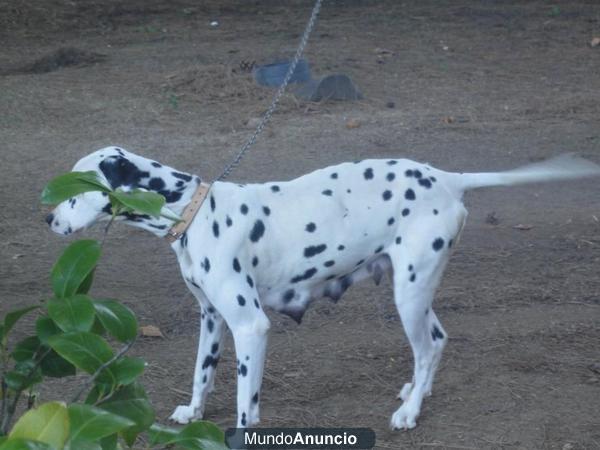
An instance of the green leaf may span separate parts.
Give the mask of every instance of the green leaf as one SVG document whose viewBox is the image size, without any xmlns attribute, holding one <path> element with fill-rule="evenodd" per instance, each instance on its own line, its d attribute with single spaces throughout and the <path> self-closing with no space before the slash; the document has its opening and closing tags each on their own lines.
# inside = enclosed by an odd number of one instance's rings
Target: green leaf
<svg viewBox="0 0 600 450">
<path fill-rule="evenodd" d="M 117 450 L 118 435 L 116 434 L 101 439 L 100 443 L 102 450 Z"/>
<path fill-rule="evenodd" d="M 133 421 L 124 417 L 90 405 L 80 404 L 73 404 L 68 407 L 71 430 L 70 438 L 72 442 L 79 440 L 95 441 L 102 438 L 112 435 L 124 429 L 136 425 Z"/>
<path fill-rule="evenodd" d="M 63 298 L 72 296 L 76 294 L 89 275 L 94 270 L 101 253 L 101 248 L 99 243 L 94 240 L 78 240 L 68 246 L 52 269 L 51 276 L 54 293 L 57 298 Z"/>
<path fill-rule="evenodd" d="M 161 210 L 165 203 L 165 197 L 159 194 L 136 189 L 126 192 L 119 190 L 112 192 L 109 194 L 111 201 L 114 199 L 131 210 L 136 212 L 150 215 L 156 218 L 160 217 Z"/>
<path fill-rule="evenodd" d="M 155 424 L 149 430 L 149 437 L 151 445 L 160 445 L 164 446 L 171 445 L 175 445 L 179 448 L 195 450 L 224 450 L 228 448 L 224 443 L 224 434 L 217 426 L 210 422 L 204 421 L 198 421 L 190 424 L 180 430 Z"/>
<path fill-rule="evenodd" d="M 42 375 L 50 377 L 59 378 L 76 374 L 76 367 L 56 353 L 54 350 L 50 350 L 41 361 L 40 366 Z"/>
<path fill-rule="evenodd" d="M 111 377 L 115 377 L 117 385 L 127 385 L 133 383 L 143 372 L 145 368 L 145 361 L 140 358 L 130 357 L 122 357 L 110 365 L 108 369 L 111 372 L 107 374 L 103 370 L 96 380 L 100 383 L 110 383 L 113 381 Z"/>
<path fill-rule="evenodd" d="M 100 444 L 96 442 L 86 441 L 80 439 L 76 441 L 71 441 L 68 450 L 103 450 L 101 445 Z"/>
<path fill-rule="evenodd" d="M 34 440 L 48 444 L 58 449 L 62 449 L 69 434 L 69 420 L 67 408 L 64 403 L 56 402 L 50 402 L 42 405 L 36 409 L 31 410 L 27 412 L 17 421 L 9 435 L 9 440 L 13 438 L 21 438 Z"/>
<path fill-rule="evenodd" d="M 41 343 L 39 339 L 35 336 L 31 336 L 24 339 L 17 343 L 11 354 L 11 355 L 15 361 L 19 361 L 33 360 L 37 353 L 39 355 L 41 348 Z"/>
<path fill-rule="evenodd" d="M 224 443 L 224 433 L 213 423 L 206 421 L 196 421 L 189 424 L 182 429 L 179 434 L 180 437 L 203 439 L 214 441 L 220 443 Z"/>
<path fill-rule="evenodd" d="M 156 423 L 152 425 L 148 431 L 149 443 L 152 445 L 164 445 L 177 437 L 179 430 Z"/>
<path fill-rule="evenodd" d="M 15 391 L 25 390 L 31 386 L 42 381 L 42 377 L 39 368 L 36 368 L 34 361 L 26 361 L 17 364 L 14 370 L 6 372 L 4 379 L 9 388 Z"/>
<path fill-rule="evenodd" d="M 8 335 L 18 320 L 22 317 L 29 312 L 38 308 L 40 306 L 30 306 L 24 308 L 12 311 L 6 314 L 2 326 L 1 330 L 0 337 L 3 341 Z"/>
<path fill-rule="evenodd" d="M 41 199 L 42 204 L 51 205 L 56 205 L 77 195 L 85 192 L 94 191 L 110 192 L 111 190 L 102 183 L 98 177 L 97 173 L 92 170 L 87 172 L 72 172 L 57 176 L 48 183 L 42 192 Z"/>
<path fill-rule="evenodd" d="M 89 332 L 74 332 L 53 336 L 48 339 L 49 345 L 60 355 L 72 364 L 90 374 L 94 374 L 102 365 L 110 360 L 113 356 L 113 351 L 106 341 L 101 337 Z"/>
<path fill-rule="evenodd" d="M 93 305 L 96 311 L 96 314 L 103 326 L 113 337 L 122 342 L 130 341 L 137 336 L 138 326 L 134 313 L 126 306 L 114 300 L 94 300 Z"/>
<path fill-rule="evenodd" d="M 51 318 L 47 316 L 42 316 L 37 319 L 36 324 L 36 333 L 38 338 L 42 343 L 46 344 L 49 337 L 62 333 L 63 332 L 59 329 Z"/>
<path fill-rule="evenodd" d="M 100 403 L 98 407 L 113 413 L 127 418 L 133 421 L 136 425 L 121 432 L 127 444 L 131 446 L 140 432 L 149 428 L 154 421 L 155 415 L 154 411 L 147 398 L 147 396 L 142 386 L 138 383 L 134 383 L 119 388 L 114 395 L 105 401 Z"/>
<path fill-rule="evenodd" d="M 88 331 L 91 329 L 95 318 L 95 311 L 91 299 L 85 295 L 78 294 L 71 297 L 56 299 L 51 299 L 48 303 L 48 313 L 51 319 L 65 332 Z"/>
<path fill-rule="evenodd" d="M 83 281 L 80 285 L 77 291 L 78 294 L 87 294 L 91 288 L 93 282 L 95 269 L 92 269 L 92 270 Z"/>
<path fill-rule="evenodd" d="M 53 447 L 45 443 L 40 442 L 27 439 L 19 438 L 11 438 L 6 441 L 0 446 L 0 450 L 57 450 Z"/>
</svg>

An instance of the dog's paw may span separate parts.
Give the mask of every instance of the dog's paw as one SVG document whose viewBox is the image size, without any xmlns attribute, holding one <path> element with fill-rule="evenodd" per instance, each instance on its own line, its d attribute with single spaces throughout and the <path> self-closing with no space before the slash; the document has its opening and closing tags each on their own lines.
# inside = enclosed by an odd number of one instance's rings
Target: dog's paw
<svg viewBox="0 0 600 450">
<path fill-rule="evenodd" d="M 397 399 L 401 399 L 402 401 L 406 402 L 410 396 L 411 393 L 413 388 L 413 384 L 411 381 L 410 383 L 406 383 L 400 391 L 397 397 Z"/>
<path fill-rule="evenodd" d="M 198 419 L 202 419 L 202 412 L 199 408 L 195 408 L 190 405 L 180 405 L 175 409 L 174 413 L 170 416 L 170 420 L 180 424 L 187 424 L 192 421 Z"/>
<path fill-rule="evenodd" d="M 391 429 L 396 430 L 406 430 L 411 429 L 416 427 L 416 421 L 419 412 L 413 410 L 405 403 L 394 413 L 391 419 L 390 424 Z"/>
</svg>

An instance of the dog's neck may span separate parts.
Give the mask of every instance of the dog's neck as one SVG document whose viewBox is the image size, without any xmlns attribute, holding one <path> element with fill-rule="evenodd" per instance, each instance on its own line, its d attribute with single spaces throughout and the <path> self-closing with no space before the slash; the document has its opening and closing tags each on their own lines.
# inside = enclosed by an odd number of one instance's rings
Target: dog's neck
<svg viewBox="0 0 600 450">
<path fill-rule="evenodd" d="M 184 209 L 189 204 L 201 181 L 200 177 L 183 172 L 128 152 L 121 151 L 118 155 L 114 155 L 104 160 L 100 165 L 100 170 L 113 188 L 120 187 L 125 190 L 139 188 L 163 195 L 166 201 L 163 213 L 169 215 L 165 208 L 180 217 Z M 147 230 L 160 237 L 165 237 L 175 222 L 163 216 L 156 218 L 145 214 L 125 213 L 118 216 L 119 220 L 133 226 Z"/>
</svg>

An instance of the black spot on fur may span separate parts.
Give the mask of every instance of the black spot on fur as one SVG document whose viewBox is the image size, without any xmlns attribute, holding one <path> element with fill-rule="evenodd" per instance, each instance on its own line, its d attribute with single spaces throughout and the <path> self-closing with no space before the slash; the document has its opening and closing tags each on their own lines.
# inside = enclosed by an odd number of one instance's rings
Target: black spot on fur
<svg viewBox="0 0 600 450">
<path fill-rule="evenodd" d="M 239 372 L 241 376 L 245 377 L 247 374 L 247 366 L 244 364 L 242 364 L 241 363 Z M 245 419 L 244 417 L 242 421 L 245 426 Z"/>
<path fill-rule="evenodd" d="M 211 355 L 207 355 L 202 365 L 202 369 L 206 369 L 210 366 L 211 366 L 216 369 L 219 359 L 219 357 L 214 357 Z"/>
<path fill-rule="evenodd" d="M 307 259 L 314 256 L 325 251 L 327 247 L 326 244 L 319 244 L 321 245 L 305 247 L 304 251 L 304 255 Z"/>
<path fill-rule="evenodd" d="M 141 179 L 150 177 L 149 172 L 140 170 L 137 166 L 123 156 L 114 156 L 104 159 L 99 165 L 100 169 L 113 189 L 123 186 L 139 187 Z"/>
<path fill-rule="evenodd" d="M 254 225 L 250 233 L 249 239 L 253 242 L 257 243 L 264 234 L 265 230 L 264 222 L 263 224 L 262 220 L 257 220 Z"/>
<path fill-rule="evenodd" d="M 434 215 L 438 215 L 438 210 L 437 209 L 433 209 L 433 213 Z"/>
<path fill-rule="evenodd" d="M 207 323 L 207 327 L 209 332 L 212 333 L 212 332 L 214 328 L 214 323 L 212 319 L 208 319 Z"/>
<path fill-rule="evenodd" d="M 332 173 L 330 176 L 330 178 L 335 179 L 337 179 L 338 178 L 338 174 L 336 173 Z"/>
<path fill-rule="evenodd" d="M 263 206 L 263 210 L 264 214 L 268 216 L 269 214 L 270 216 L 271 211 L 269 207 L 265 206 Z"/>
<path fill-rule="evenodd" d="M 216 207 L 216 203 L 213 195 L 211 195 L 210 198 L 210 203 L 211 211 L 214 212 Z"/>
<path fill-rule="evenodd" d="M 375 254 L 380 253 L 382 251 L 384 247 L 382 246 L 378 247 L 375 251 Z"/>
<path fill-rule="evenodd" d="M 356 264 L 356 266 L 358 266 L 362 265 L 365 261 L 366 260 L 363 259 L 359 260 Z"/>
<path fill-rule="evenodd" d="M 216 239 L 217 238 L 219 237 L 219 225 L 217 221 L 215 220 L 212 227 L 213 233 Z"/>
<path fill-rule="evenodd" d="M 208 258 L 206 257 L 205 256 L 203 263 L 201 264 L 207 274 L 210 270 L 210 262 Z"/>
<path fill-rule="evenodd" d="M 332 196 L 332 191 L 329 189 L 325 189 L 327 190 L 322 191 L 322 194 L 326 196 Z"/>
<path fill-rule="evenodd" d="M 408 271 L 411 271 L 412 273 L 413 269 L 414 269 L 412 264 L 409 264 L 408 267 Z"/>
<path fill-rule="evenodd" d="M 420 179 L 422 177 L 422 173 L 418 170 L 414 170 L 414 177 L 418 179 Z"/>
<path fill-rule="evenodd" d="M 389 165 L 393 165 L 397 164 L 397 161 L 395 160 L 391 160 L 387 161 L 388 166 Z"/>
<path fill-rule="evenodd" d="M 157 162 L 152 162 L 151 165 L 156 168 L 159 168 L 163 166 L 159 163 Z"/>
<path fill-rule="evenodd" d="M 438 251 L 442 249 L 444 245 L 444 241 L 443 239 L 438 237 L 433 241 L 432 246 L 435 251 Z"/>
<path fill-rule="evenodd" d="M 410 214 L 410 209 L 406 208 L 405 207 L 402 211 L 402 216 L 406 217 L 407 216 Z"/>
<path fill-rule="evenodd" d="M 414 171 L 409 169 L 405 171 L 405 176 L 408 177 L 413 177 L 414 175 Z"/>
<path fill-rule="evenodd" d="M 444 335 L 439 329 L 436 325 L 434 325 L 431 334 L 433 342 L 434 341 L 437 339 L 444 339 Z"/>
<path fill-rule="evenodd" d="M 333 260 L 329 260 L 324 263 L 325 268 L 326 267 L 330 267 L 334 265 L 335 263 L 335 261 Z"/>
<path fill-rule="evenodd" d="M 248 213 L 248 208 L 246 204 L 242 204 L 240 207 L 240 212 L 245 215 Z"/>
<path fill-rule="evenodd" d="M 372 168 L 368 168 L 364 171 L 363 175 L 366 180 L 369 180 L 374 178 L 373 170 Z"/>
<path fill-rule="evenodd" d="M 244 306 L 246 302 L 245 298 L 241 295 L 238 295 L 237 298 L 237 300 L 240 306 Z"/>
<path fill-rule="evenodd" d="M 429 179 L 423 178 L 424 179 L 419 179 L 418 184 L 428 189 L 431 188 L 432 185 Z"/>
<path fill-rule="evenodd" d="M 438 180 L 434 177 L 432 175 L 429 179 L 433 182 L 435 182 Z"/>
<path fill-rule="evenodd" d="M 259 400 L 259 395 L 257 391 L 252 398 L 252 403 L 257 404 Z"/>
<path fill-rule="evenodd" d="M 206 373 L 203 377 L 202 382 L 203 383 L 205 384 L 207 381 L 207 376 Z"/>
<path fill-rule="evenodd" d="M 307 224 L 305 229 L 306 229 L 307 232 L 311 232 L 311 233 L 315 231 L 316 229 L 316 225 L 312 222 Z"/>
<path fill-rule="evenodd" d="M 151 178 L 148 183 L 148 187 L 152 190 L 157 191 L 164 189 L 165 185 L 164 179 L 160 178 Z"/>
<path fill-rule="evenodd" d="M 295 293 L 294 289 L 290 289 L 286 291 L 283 296 L 283 302 L 287 304 L 287 303 L 291 302 L 295 295 Z"/>
<path fill-rule="evenodd" d="M 298 275 L 294 277 L 291 279 L 291 283 L 296 283 L 309 279 L 317 273 L 317 269 L 313 267 L 314 268 L 307 269 L 302 275 Z"/>
<path fill-rule="evenodd" d="M 181 199 L 182 195 L 182 193 L 181 192 L 165 190 L 161 190 L 157 192 L 157 193 L 164 196 L 167 203 L 174 203 Z"/>
<path fill-rule="evenodd" d="M 242 426 L 246 426 L 246 414 L 245 412 L 243 413 L 242 414 L 241 422 Z"/>
<path fill-rule="evenodd" d="M 395 179 L 395 174 L 392 172 L 391 172 L 386 175 L 386 179 L 391 182 L 392 181 Z"/>
<path fill-rule="evenodd" d="M 257 309 L 260 309 L 260 306 L 258 301 L 255 297 L 254 302 L 254 304 Z"/>
<path fill-rule="evenodd" d="M 211 352 L 212 354 L 216 354 L 218 351 L 219 347 L 219 343 L 216 342 L 212 344 L 211 348 Z"/>
<path fill-rule="evenodd" d="M 453 244 L 453 239 L 450 239 L 448 243 L 448 248 L 451 248 Z"/>
<path fill-rule="evenodd" d="M 241 271 L 241 267 L 238 259 L 236 258 L 234 258 L 233 261 L 233 269 L 237 272 L 239 273 Z"/>
<path fill-rule="evenodd" d="M 395 218 L 391 217 L 388 220 L 387 224 L 390 226 L 394 224 L 395 222 Z"/>
<path fill-rule="evenodd" d="M 227 227 L 231 227 L 232 225 L 232 221 L 230 217 L 228 216 L 226 216 L 226 223 Z"/>
<path fill-rule="evenodd" d="M 280 191 L 280 187 L 276 185 L 272 185 L 270 189 L 273 191 L 271 192 L 278 192 Z"/>
<path fill-rule="evenodd" d="M 255 267 L 258 265 L 259 261 L 257 256 L 254 256 L 252 260 L 252 266 Z"/>
<path fill-rule="evenodd" d="M 409 189 L 406 190 L 405 195 L 405 199 L 410 200 L 415 200 L 416 198 L 416 196 L 413 190 L 409 188 Z"/>
<path fill-rule="evenodd" d="M 402 239 L 399 235 L 397 238 L 396 236 L 395 242 L 397 245 L 401 244 L 402 240 Z"/>
<path fill-rule="evenodd" d="M 345 248 L 345 246 L 343 245 L 339 245 L 337 249 L 340 251 L 343 251 Z"/>
<path fill-rule="evenodd" d="M 186 182 L 190 182 L 192 180 L 192 176 L 182 173 L 173 171 L 172 174 L 173 176 Z"/>
<path fill-rule="evenodd" d="M 411 281 L 409 282 L 414 282 L 416 279 L 416 274 L 414 273 L 412 273 L 409 279 Z"/>
<path fill-rule="evenodd" d="M 390 200 L 392 196 L 392 192 L 389 190 L 387 190 L 383 192 L 382 196 L 384 201 L 386 201 Z"/>
<path fill-rule="evenodd" d="M 254 283 L 252 278 L 248 275 L 246 276 L 246 280 L 249 286 L 252 288 L 254 287 Z"/>
</svg>

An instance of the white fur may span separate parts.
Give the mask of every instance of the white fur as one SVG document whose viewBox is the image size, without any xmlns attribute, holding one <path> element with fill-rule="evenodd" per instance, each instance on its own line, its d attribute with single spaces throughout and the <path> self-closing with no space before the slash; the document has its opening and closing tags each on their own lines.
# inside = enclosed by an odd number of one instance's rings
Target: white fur
<svg viewBox="0 0 600 450">
<path fill-rule="evenodd" d="M 299 319 L 312 300 L 325 296 L 337 300 L 350 284 L 371 276 L 378 282 L 384 272 L 392 272 L 395 302 L 414 355 L 415 365 L 412 381 L 405 384 L 399 395 L 404 402 L 391 418 L 391 428 L 412 429 L 420 412 L 423 397 L 431 393 L 434 376 L 448 337 L 432 309 L 433 297 L 449 256 L 451 246 L 456 243 L 468 215 L 461 201 L 463 192 L 470 188 L 599 175 L 599 167 L 582 159 L 563 157 L 508 172 L 477 174 L 457 174 L 445 172 L 411 160 L 367 160 L 324 168 L 288 182 L 240 185 L 222 182 L 214 183 L 207 198 L 183 238 L 173 244 L 186 285 L 197 298 L 202 310 L 199 345 L 190 405 L 178 406 L 171 418 L 182 424 L 202 417 L 207 396 L 212 389 L 225 323 L 232 330 L 238 362 L 237 426 L 245 428 L 259 421 L 259 401 L 269 322 L 262 308 L 266 306 Z M 115 182 L 111 172 L 123 167 L 140 171 L 144 176 L 121 188 L 151 188 L 164 182 L 165 194 L 176 194 L 167 207 L 176 213 L 182 213 L 200 179 L 114 147 L 109 147 L 89 155 L 76 164 L 75 170 L 96 170 L 107 183 Z M 57 207 L 50 221 L 53 231 L 68 234 L 109 216 L 103 210 L 108 200 L 95 192 L 76 196 L 77 203 L 65 202 Z M 125 216 L 124 221 L 164 237 L 168 221 Z M 182 185 L 181 178 L 190 178 Z"/>
</svg>

